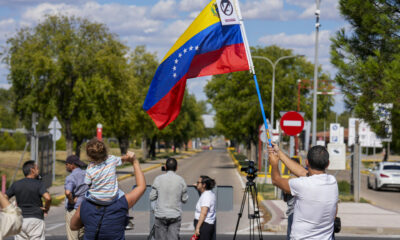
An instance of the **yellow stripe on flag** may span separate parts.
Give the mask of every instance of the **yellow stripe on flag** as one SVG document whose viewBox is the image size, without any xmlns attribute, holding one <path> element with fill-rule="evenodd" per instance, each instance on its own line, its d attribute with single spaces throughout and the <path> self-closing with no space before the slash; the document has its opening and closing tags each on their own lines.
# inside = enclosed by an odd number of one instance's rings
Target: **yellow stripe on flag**
<svg viewBox="0 0 400 240">
<path fill-rule="evenodd" d="M 215 4 L 215 0 L 212 0 L 202 11 L 199 15 L 192 23 L 189 27 L 179 38 L 165 56 L 162 62 L 166 59 L 188 41 L 197 34 L 212 25 L 220 21 L 217 11 L 214 4 Z"/>
</svg>

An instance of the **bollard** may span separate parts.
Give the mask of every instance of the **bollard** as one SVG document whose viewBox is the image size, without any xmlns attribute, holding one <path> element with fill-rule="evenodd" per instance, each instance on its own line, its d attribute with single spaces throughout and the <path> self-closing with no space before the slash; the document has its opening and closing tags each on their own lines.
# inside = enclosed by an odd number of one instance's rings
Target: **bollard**
<svg viewBox="0 0 400 240">
<path fill-rule="evenodd" d="M 2 185 L 1 190 L 4 195 L 6 191 L 6 175 L 2 175 Z"/>
</svg>

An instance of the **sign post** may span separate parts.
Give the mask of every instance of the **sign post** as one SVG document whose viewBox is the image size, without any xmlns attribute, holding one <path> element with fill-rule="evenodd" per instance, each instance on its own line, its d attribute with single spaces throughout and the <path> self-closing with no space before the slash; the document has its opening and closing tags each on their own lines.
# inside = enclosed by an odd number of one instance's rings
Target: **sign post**
<svg viewBox="0 0 400 240">
<path fill-rule="evenodd" d="M 61 132 L 62 131 L 58 130 L 62 128 L 56 116 L 55 116 L 51 122 L 48 127 L 50 130 L 50 134 L 52 134 L 53 146 L 53 183 L 55 180 L 55 172 L 56 154 L 56 141 L 60 139 L 61 137 Z"/>
</svg>

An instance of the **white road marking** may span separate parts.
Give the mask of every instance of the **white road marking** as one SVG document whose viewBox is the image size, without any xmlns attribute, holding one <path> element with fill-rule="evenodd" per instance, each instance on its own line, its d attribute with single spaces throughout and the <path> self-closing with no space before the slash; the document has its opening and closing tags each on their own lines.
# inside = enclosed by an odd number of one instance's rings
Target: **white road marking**
<svg viewBox="0 0 400 240">
<path fill-rule="evenodd" d="M 46 231 L 50 231 L 55 229 L 61 226 L 65 226 L 65 223 L 60 223 L 56 224 L 51 224 L 53 226 L 46 227 Z M 49 225 L 50 225 L 50 224 L 46 224 Z"/>
</svg>

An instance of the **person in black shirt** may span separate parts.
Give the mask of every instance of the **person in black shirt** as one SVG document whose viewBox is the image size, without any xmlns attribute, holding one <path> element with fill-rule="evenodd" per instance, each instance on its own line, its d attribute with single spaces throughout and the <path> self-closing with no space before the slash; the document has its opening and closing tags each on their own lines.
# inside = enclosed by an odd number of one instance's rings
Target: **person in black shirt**
<svg viewBox="0 0 400 240">
<path fill-rule="evenodd" d="M 51 199 L 50 195 L 41 181 L 37 179 L 39 175 L 39 170 L 34 161 L 26 161 L 23 166 L 23 171 L 25 178 L 13 183 L 9 189 L 5 192 L 8 198 L 15 196 L 18 205 L 22 211 L 23 220 L 21 232 L 15 236 L 15 240 L 24 239 L 45 239 L 44 231 L 45 229 L 44 217 L 50 209 Z M 42 197 L 45 199 L 45 205 L 43 208 Z"/>
</svg>

